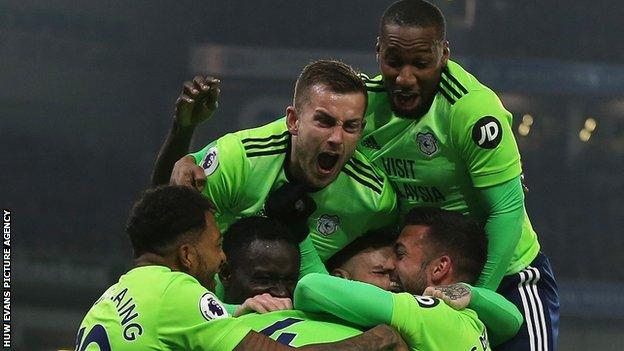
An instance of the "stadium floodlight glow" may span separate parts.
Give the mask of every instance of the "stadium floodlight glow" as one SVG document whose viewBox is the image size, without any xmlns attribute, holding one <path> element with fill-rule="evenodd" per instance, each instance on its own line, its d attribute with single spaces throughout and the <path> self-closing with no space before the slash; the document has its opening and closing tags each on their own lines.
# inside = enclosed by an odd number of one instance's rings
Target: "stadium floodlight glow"
<svg viewBox="0 0 624 351">
<path fill-rule="evenodd" d="M 590 133 L 594 131 L 595 130 L 597 126 L 597 122 L 594 118 L 590 117 L 586 119 L 584 125 L 584 129 L 588 130 Z"/>
<path fill-rule="evenodd" d="M 522 118 L 522 123 L 527 125 L 528 126 L 532 126 L 533 122 L 533 117 L 532 115 L 527 113 L 528 114 L 524 114 Z"/>
<path fill-rule="evenodd" d="M 592 133 L 586 129 L 582 129 L 579 133 L 579 137 L 581 141 L 586 142 L 591 138 L 591 135 Z"/>
<path fill-rule="evenodd" d="M 518 126 L 518 133 L 522 136 L 526 136 L 529 134 L 530 130 L 530 126 L 526 124 L 522 123 Z"/>
</svg>

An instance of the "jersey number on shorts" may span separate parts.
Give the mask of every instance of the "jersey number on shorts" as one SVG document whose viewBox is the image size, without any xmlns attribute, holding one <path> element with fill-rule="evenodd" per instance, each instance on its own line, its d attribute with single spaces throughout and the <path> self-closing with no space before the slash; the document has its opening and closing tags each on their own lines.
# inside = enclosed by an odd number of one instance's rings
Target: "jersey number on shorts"
<svg viewBox="0 0 624 351">
<path fill-rule="evenodd" d="M 292 318 L 288 318 L 281 320 L 274 323 L 268 327 L 259 332 L 269 337 L 273 334 L 278 331 L 286 328 L 296 323 L 303 321 L 302 319 Z M 289 346 L 293 346 L 289 344 L 291 343 L 297 335 L 296 333 L 292 333 L 282 332 L 275 340 L 280 343 Z"/>
<path fill-rule="evenodd" d="M 85 351 L 90 344 L 95 343 L 99 347 L 100 351 L 111 351 L 111 349 L 106 330 L 102 325 L 96 324 L 86 336 L 83 341 L 84 332 L 86 328 L 81 328 L 78 333 L 76 341 L 76 351 Z"/>
</svg>

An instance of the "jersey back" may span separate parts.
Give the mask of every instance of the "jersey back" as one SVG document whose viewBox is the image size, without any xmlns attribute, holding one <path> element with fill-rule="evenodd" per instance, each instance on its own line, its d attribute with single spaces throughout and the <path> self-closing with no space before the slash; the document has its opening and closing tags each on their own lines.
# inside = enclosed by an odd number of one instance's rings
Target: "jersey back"
<svg viewBox="0 0 624 351">
<path fill-rule="evenodd" d="M 91 308 L 80 325 L 77 337 L 75 351 L 144 350 L 198 350 L 206 348 L 212 350 L 232 350 L 247 334 L 251 329 L 228 315 L 221 302 L 189 275 L 181 272 L 174 272 L 163 266 L 147 266 L 136 268 L 121 276 L 118 282 L 105 291 Z"/>
<path fill-rule="evenodd" d="M 398 195 L 400 212 L 402 216 L 415 206 L 432 206 L 462 212 L 484 220 L 486 215 L 479 203 L 476 188 L 500 184 L 519 176 L 521 172 L 520 157 L 511 127 L 512 117 L 494 93 L 456 63 L 448 60 L 448 65 L 442 72 L 440 86 L 429 111 L 419 119 L 400 118 L 393 113 L 381 76 L 371 79 L 364 78 L 369 90 L 369 104 L 367 109 L 365 135 L 357 148 L 386 173 L 394 186 Z M 525 212 L 522 234 L 506 274 L 515 273 L 528 265 L 535 257 L 540 249 L 537 237 Z"/>
<path fill-rule="evenodd" d="M 360 329 L 330 315 L 304 312 L 295 310 L 286 310 L 260 314 L 253 313 L 238 317 L 244 324 L 252 328 L 253 330 L 263 334 L 283 344 L 295 347 L 299 347 L 312 344 L 333 342 L 343 340 L 363 333 Z"/>
</svg>

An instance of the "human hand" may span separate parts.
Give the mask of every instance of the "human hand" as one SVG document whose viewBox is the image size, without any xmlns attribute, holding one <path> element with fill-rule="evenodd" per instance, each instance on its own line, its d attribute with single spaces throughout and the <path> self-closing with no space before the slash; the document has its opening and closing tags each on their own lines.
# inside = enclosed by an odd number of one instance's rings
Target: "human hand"
<svg viewBox="0 0 624 351">
<path fill-rule="evenodd" d="M 206 181 L 206 176 L 204 170 L 199 166 L 195 164 L 195 159 L 191 156 L 185 156 L 174 164 L 173 170 L 171 174 L 170 183 L 172 185 L 181 185 L 197 189 L 199 192 L 203 191 Z"/>
<path fill-rule="evenodd" d="M 435 297 L 440 299 L 456 310 L 464 309 L 469 305 L 471 298 L 471 292 L 469 287 L 461 283 L 454 284 L 441 286 L 430 286 L 425 289 L 423 295 Z"/>
<path fill-rule="evenodd" d="M 254 312 L 254 311 L 262 314 L 264 313 L 281 310 L 286 310 L 293 309 L 292 300 L 289 298 L 280 298 L 274 297 L 267 293 L 265 293 L 246 299 L 244 302 L 235 312 L 232 316 L 237 317 L 247 313 Z"/>
<path fill-rule="evenodd" d="M 192 81 L 188 81 L 184 83 L 182 91 L 176 102 L 174 117 L 174 121 L 181 127 L 189 127 L 193 128 L 210 118 L 218 105 L 218 100 L 220 93 L 220 80 L 213 77 L 195 76 Z"/>
</svg>

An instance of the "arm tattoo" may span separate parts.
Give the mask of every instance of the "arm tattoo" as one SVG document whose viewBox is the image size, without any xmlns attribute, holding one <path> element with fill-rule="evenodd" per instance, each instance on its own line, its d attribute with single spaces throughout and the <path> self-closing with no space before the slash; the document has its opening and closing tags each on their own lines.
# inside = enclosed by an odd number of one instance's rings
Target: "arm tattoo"
<svg viewBox="0 0 624 351">
<path fill-rule="evenodd" d="M 457 300 L 470 294 L 470 289 L 463 284 L 454 284 L 446 286 L 436 287 L 435 289 L 440 291 L 444 293 L 451 300 Z"/>
</svg>

